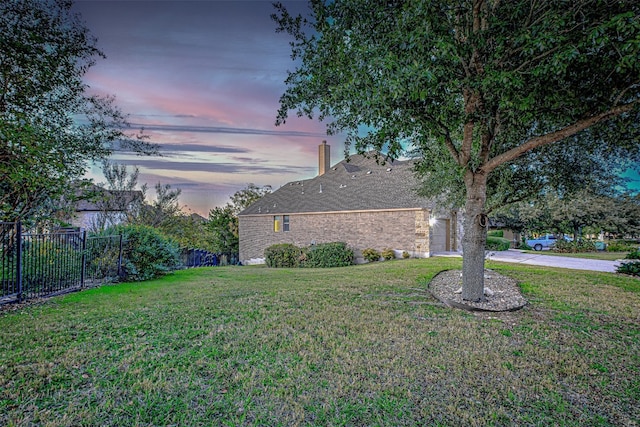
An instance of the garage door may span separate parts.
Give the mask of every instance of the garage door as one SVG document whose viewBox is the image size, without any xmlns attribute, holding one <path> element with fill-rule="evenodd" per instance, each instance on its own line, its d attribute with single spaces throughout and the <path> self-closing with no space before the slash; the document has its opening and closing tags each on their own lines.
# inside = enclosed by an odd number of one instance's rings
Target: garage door
<svg viewBox="0 0 640 427">
<path fill-rule="evenodd" d="M 450 252 L 450 219 L 437 219 L 435 223 L 431 228 L 431 235 L 430 250 L 432 253 L 445 252 Z"/>
</svg>

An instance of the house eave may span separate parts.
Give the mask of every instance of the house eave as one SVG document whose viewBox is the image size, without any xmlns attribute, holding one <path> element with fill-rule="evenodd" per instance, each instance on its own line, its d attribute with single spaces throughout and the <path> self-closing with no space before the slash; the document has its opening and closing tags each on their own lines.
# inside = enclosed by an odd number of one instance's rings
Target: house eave
<svg viewBox="0 0 640 427">
<path fill-rule="evenodd" d="M 374 209 L 352 210 L 319 211 L 311 212 L 297 212 L 293 211 L 289 212 L 285 211 L 251 214 L 240 214 L 239 217 L 270 217 L 276 215 L 314 215 L 337 214 L 371 213 L 388 212 L 415 211 L 431 210 L 433 209 L 429 207 L 414 207 L 410 208 L 390 208 Z"/>
</svg>

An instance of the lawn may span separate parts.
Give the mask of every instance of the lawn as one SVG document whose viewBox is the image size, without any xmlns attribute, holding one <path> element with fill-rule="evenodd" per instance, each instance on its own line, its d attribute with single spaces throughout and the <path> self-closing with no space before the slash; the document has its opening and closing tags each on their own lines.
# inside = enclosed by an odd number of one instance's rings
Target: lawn
<svg viewBox="0 0 640 427">
<path fill-rule="evenodd" d="M 429 279 L 442 269 L 460 269 L 460 258 L 434 258 L 425 260 L 401 260 L 335 269 L 269 269 L 262 267 L 219 267 L 185 270 L 152 282 L 107 286 L 52 299 L 23 309 L 0 313 L 0 425 L 91 426 L 166 426 L 256 426 L 451 426 L 496 425 L 633 426 L 640 422 L 640 280 L 608 273 L 596 273 L 488 262 L 488 266 L 518 280 L 531 305 L 512 313 L 477 314 L 444 307 L 425 291 Z"/>
</svg>

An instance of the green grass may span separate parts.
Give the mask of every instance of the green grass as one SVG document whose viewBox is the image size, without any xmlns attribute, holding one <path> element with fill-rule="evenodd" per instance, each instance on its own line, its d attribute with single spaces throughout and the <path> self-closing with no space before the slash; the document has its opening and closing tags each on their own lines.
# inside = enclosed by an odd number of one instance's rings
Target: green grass
<svg viewBox="0 0 640 427">
<path fill-rule="evenodd" d="M 429 279 L 442 269 L 460 268 L 460 258 L 435 258 L 424 260 L 401 260 L 334 269 L 269 269 L 262 267 L 218 267 L 182 271 L 153 282 L 107 286 L 48 300 L 42 304 L 0 314 L 0 425 L 91 426 L 211 425 L 220 426 L 397 426 L 550 425 L 581 426 L 636 425 L 640 420 L 640 280 L 610 274 L 514 265 L 490 261 L 487 266 L 517 279 L 532 305 L 513 313 L 474 314 L 442 306 L 425 292 Z"/>
<path fill-rule="evenodd" d="M 572 253 L 558 253 L 550 250 L 540 251 L 528 250 L 524 253 L 529 253 L 543 255 L 559 256 L 577 258 L 591 259 L 606 260 L 614 261 L 620 259 L 624 259 L 629 252 L 610 252 L 602 251 L 594 252 Z"/>
</svg>

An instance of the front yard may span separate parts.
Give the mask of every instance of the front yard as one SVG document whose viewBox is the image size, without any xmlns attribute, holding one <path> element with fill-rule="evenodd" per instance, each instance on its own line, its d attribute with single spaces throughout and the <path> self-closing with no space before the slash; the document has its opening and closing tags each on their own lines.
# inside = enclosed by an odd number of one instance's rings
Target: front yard
<svg viewBox="0 0 640 427">
<path fill-rule="evenodd" d="M 518 280 L 531 305 L 517 312 L 475 314 L 445 307 L 427 294 L 427 281 L 441 269 L 459 269 L 460 258 L 434 258 L 425 260 L 401 260 L 334 269 L 269 269 L 262 267 L 220 267 L 185 270 L 152 282 L 108 286 L 56 298 L 20 310 L 0 312 L 0 425 L 92 426 L 211 425 L 276 425 L 441 426 L 501 425 L 630 426 L 640 422 L 640 280 L 619 275 L 504 264 L 490 261 L 487 266 Z"/>
</svg>

